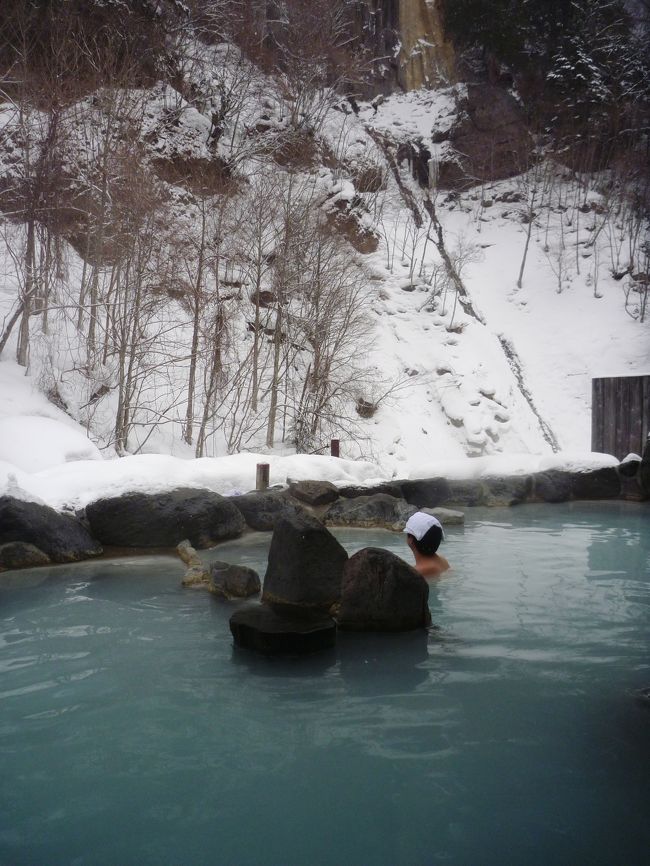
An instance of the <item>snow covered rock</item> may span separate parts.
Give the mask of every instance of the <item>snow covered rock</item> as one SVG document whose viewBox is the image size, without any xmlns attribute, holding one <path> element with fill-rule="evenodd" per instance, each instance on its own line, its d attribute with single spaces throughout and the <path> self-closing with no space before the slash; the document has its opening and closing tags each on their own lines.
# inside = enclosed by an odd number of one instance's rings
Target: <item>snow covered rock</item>
<svg viewBox="0 0 650 866">
<path fill-rule="evenodd" d="M 282 516 L 277 522 L 272 536 L 264 582 L 263 601 L 274 604 L 292 605 L 308 608 L 319 608 L 326 611 L 339 599 L 343 567 L 348 557 L 344 548 L 321 522 L 309 514 Z"/>
<path fill-rule="evenodd" d="M 98 500 L 89 504 L 85 511 L 93 535 L 107 545 L 122 547 L 172 547 L 187 538 L 193 546 L 200 548 L 210 547 L 221 541 L 240 536 L 245 526 L 242 515 L 229 499 L 211 491 L 192 488 L 180 488 L 160 494 L 128 493 L 117 497 Z"/>
<path fill-rule="evenodd" d="M 340 628 L 359 631 L 404 631 L 429 627 L 431 620 L 428 604 L 429 587 L 425 579 L 413 568 L 404 561 L 389 551 L 377 548 L 365 548 L 350 557 L 343 570 L 340 602 L 331 609 Z"/>
<path fill-rule="evenodd" d="M 0 546 L 12 545 L 3 555 L 3 561 L 10 564 L 0 565 L 0 568 L 16 568 L 45 563 L 36 553 L 33 548 L 45 555 L 51 562 L 59 563 L 79 561 L 101 553 L 102 549 L 78 520 L 70 516 L 61 514 L 47 506 L 36 503 L 23 501 L 3 495 L 0 499 Z M 21 542 L 22 548 L 15 544 Z"/>
<path fill-rule="evenodd" d="M 384 494 L 376 494 L 369 496 L 362 496 L 351 499 L 340 499 L 329 508 L 324 517 L 326 524 L 338 526 L 377 527 L 398 531 L 404 528 L 406 521 L 417 509 L 403 500 Z"/>
</svg>

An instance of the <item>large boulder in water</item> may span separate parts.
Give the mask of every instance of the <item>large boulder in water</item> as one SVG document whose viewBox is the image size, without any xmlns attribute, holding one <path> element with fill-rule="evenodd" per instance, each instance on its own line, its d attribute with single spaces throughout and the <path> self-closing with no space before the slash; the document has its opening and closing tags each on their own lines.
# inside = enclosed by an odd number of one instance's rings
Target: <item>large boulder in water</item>
<svg viewBox="0 0 650 866">
<path fill-rule="evenodd" d="M 173 491 L 156 494 L 128 493 L 114 498 L 97 500 L 86 507 L 86 513 L 92 534 L 104 544 L 119 547 L 172 547 L 187 538 L 194 547 L 203 548 L 210 547 L 221 541 L 238 537 L 246 526 L 240 512 L 229 499 L 211 491 L 192 488 L 179 488 Z"/>
<path fill-rule="evenodd" d="M 377 548 L 365 548 L 350 557 L 344 568 L 340 602 L 331 610 L 340 628 L 359 631 L 405 631 L 427 627 L 432 623 L 428 603 L 429 588 L 425 579 L 413 568 L 390 551 Z"/>
<path fill-rule="evenodd" d="M 261 590 L 261 584 L 259 576 L 256 571 L 249 567 L 220 561 L 212 562 L 208 570 L 209 578 L 209 591 L 218 597 L 228 600 L 239 598 L 248 598 L 258 594 Z"/>
<path fill-rule="evenodd" d="M 3 557 L 3 561 L 9 564 L 0 567 L 9 568 L 24 567 L 43 563 L 43 558 L 36 555 L 35 550 L 39 551 L 55 563 L 61 563 L 79 561 L 102 553 L 102 547 L 88 532 L 79 520 L 71 516 L 62 514 L 43 504 L 26 501 L 9 496 L 2 496 L 0 500 L 0 545 L 13 545 Z M 20 559 L 21 548 L 25 555 L 24 560 Z M 16 545 L 17 541 L 22 543 L 23 547 Z"/>
<path fill-rule="evenodd" d="M 348 557 L 346 551 L 324 525 L 314 517 L 306 514 L 282 517 L 277 523 L 272 536 L 264 582 L 263 601 L 271 603 L 327 610 L 339 599 L 344 565 Z"/>
<path fill-rule="evenodd" d="M 102 553 L 102 548 L 88 533 L 84 526 L 74 517 L 63 515 L 48 507 L 19 500 L 17 507 L 8 506 L 7 501 L 16 501 L 9 497 L 1 497 L 0 502 L 0 570 L 31 567 L 39 565 L 80 561 Z"/>
<path fill-rule="evenodd" d="M 268 654 L 280 654 L 299 655 L 332 648 L 336 641 L 336 623 L 332 618 L 320 612 L 303 611 L 298 616 L 295 610 L 277 610 L 264 605 L 257 605 L 243 608 L 235 612 L 230 619 L 230 629 L 237 646 Z"/>
</svg>

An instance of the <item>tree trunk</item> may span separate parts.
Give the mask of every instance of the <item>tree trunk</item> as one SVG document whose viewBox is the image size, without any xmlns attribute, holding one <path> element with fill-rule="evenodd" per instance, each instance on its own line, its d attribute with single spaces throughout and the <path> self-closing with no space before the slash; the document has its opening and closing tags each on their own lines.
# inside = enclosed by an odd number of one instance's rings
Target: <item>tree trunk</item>
<svg viewBox="0 0 650 866">
<path fill-rule="evenodd" d="M 29 348 L 29 320 L 32 312 L 35 281 L 34 269 L 35 249 L 35 222 L 34 218 L 29 218 L 27 224 L 27 237 L 25 255 L 25 281 L 22 300 L 22 316 L 19 331 L 16 357 L 17 363 L 22 366 L 27 367 Z"/>
</svg>

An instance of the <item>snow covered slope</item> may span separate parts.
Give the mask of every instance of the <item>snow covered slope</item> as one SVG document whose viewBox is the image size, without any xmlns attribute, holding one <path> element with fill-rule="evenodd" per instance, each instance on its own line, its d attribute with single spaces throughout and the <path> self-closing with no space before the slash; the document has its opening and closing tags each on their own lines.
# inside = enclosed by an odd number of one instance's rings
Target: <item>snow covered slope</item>
<svg viewBox="0 0 650 866">
<path fill-rule="evenodd" d="M 160 235 L 171 246 L 182 235 L 186 249 L 198 232 L 201 210 L 186 177 L 174 176 L 169 166 L 195 167 L 216 157 L 237 167 L 237 184 L 225 193 L 212 190 L 208 208 L 215 212 L 223 199 L 241 203 L 214 270 L 217 282 L 233 287 L 220 303 L 227 306 L 230 329 L 223 367 L 233 379 L 252 350 L 250 299 L 256 291 L 274 293 L 272 282 L 254 284 L 239 262 L 260 179 L 289 177 L 327 222 L 352 238 L 346 256 L 363 280 L 365 331 L 354 353 L 360 371 L 357 388 L 346 391 L 345 421 L 322 429 L 341 438 L 343 456 L 377 461 L 377 477 L 417 475 L 423 466 L 460 465 L 458 461 L 504 456 L 510 469 L 516 456 L 589 451 L 591 380 L 594 376 L 650 373 L 648 327 L 628 275 L 618 280 L 627 244 L 625 213 L 617 217 L 606 179 L 577 177 L 559 165 L 543 161 L 522 176 L 452 193 L 420 187 L 396 152 L 400 143 L 426 142 L 432 157 L 431 172 L 444 153 L 432 140 L 451 123 L 462 87 L 397 95 L 352 111 L 348 104 L 332 98 L 323 110 L 311 151 L 290 167 L 286 150 L 291 111 L 280 88 L 253 69 L 242 76 L 242 60 L 217 47 L 194 64 L 193 73 L 203 96 L 191 105 L 168 84 L 126 94 L 125 101 L 141 110 L 142 158 L 160 171 L 169 222 Z M 16 331 L 0 356 L 0 437 L 25 418 L 25 430 L 36 431 L 31 416 L 43 416 L 89 434 L 107 456 L 113 456 L 117 366 L 110 351 L 90 375 L 74 306 L 87 270 L 78 248 L 62 242 L 56 281 L 58 295 L 46 323 L 33 316 L 29 374 L 14 363 Z M 158 292 L 147 352 L 169 360 L 153 363 L 140 383 L 143 410 L 126 450 L 193 457 L 194 448 L 184 441 L 192 316 L 181 290 L 166 297 L 151 282 L 149 298 Z M 269 412 L 270 388 L 264 387 L 243 433 L 236 431 L 242 392 L 223 387 L 224 420 L 204 453 L 218 457 L 235 450 L 284 455 L 294 450 L 290 438 L 266 448 L 264 414 Z M 9 319 L 17 304 L 22 228 L 5 220 L 0 237 L 0 323 Z M 210 75 L 223 82 L 225 68 L 232 85 L 244 88 L 240 109 L 214 148 Z M 86 112 L 83 130 L 73 124 L 66 160 L 83 163 L 99 122 Z M 17 115 L 5 106 L 0 119 L 13 156 L 2 153 L 4 177 L 17 172 Z M 196 384 L 196 405 L 207 396 L 211 351 L 207 337 Z M 91 447 L 34 461 L 32 470 L 76 457 L 97 456 Z M 302 344 L 287 369 L 308 379 L 310 367 Z M 12 457 L 16 436 L 6 433 L 5 461 L 29 472 L 25 457 Z M 270 376 L 273 345 L 267 340 L 263 375 Z M 287 319 L 301 320 L 297 304 L 287 306 Z M 274 136 L 274 148 L 259 147 L 260 136 Z M 265 252 L 267 264 L 277 253 L 277 242 Z M 301 394 L 286 387 L 285 404 Z M 59 401 L 66 411 L 49 404 L 45 394 Z M 270 312 L 259 327 L 271 330 Z"/>
</svg>

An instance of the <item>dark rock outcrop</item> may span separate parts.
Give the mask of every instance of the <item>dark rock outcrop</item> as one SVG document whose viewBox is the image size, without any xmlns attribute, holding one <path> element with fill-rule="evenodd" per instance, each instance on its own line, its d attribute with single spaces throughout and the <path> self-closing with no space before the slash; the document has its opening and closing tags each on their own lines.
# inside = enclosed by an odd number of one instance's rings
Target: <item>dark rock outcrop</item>
<svg viewBox="0 0 650 866">
<path fill-rule="evenodd" d="M 405 631 L 430 626 L 431 620 L 428 604 L 429 587 L 425 579 L 412 567 L 389 551 L 377 548 L 366 548 L 351 556 L 344 568 L 340 602 L 331 609 L 340 628 L 361 631 Z"/>
<path fill-rule="evenodd" d="M 76 518 L 62 514 L 47 506 L 32 502 L 28 502 L 4 495 L 0 500 L 0 545 L 12 545 L 4 557 L 14 564 L 0 567 L 8 568 L 24 567 L 34 565 L 37 557 L 35 550 L 39 551 L 53 562 L 59 563 L 79 561 L 103 553 L 100 545 Z M 20 542 L 23 548 L 16 546 L 15 542 Z M 21 555 L 27 557 L 21 563 Z"/>
<path fill-rule="evenodd" d="M 299 616 L 293 611 L 272 609 L 264 604 L 241 608 L 230 617 L 230 627 L 234 641 L 237 646 L 268 654 L 279 654 L 300 655 L 332 648 L 336 641 L 336 622 L 330 617 L 318 612 L 303 611 Z"/>
<path fill-rule="evenodd" d="M 441 160 L 438 181 L 441 188 L 463 189 L 482 181 L 498 180 L 520 174 L 528 165 L 532 150 L 532 142 L 523 111 L 513 96 L 500 87 L 485 83 L 476 83 L 467 85 L 467 96 L 461 105 L 461 112 L 459 118 L 450 129 L 436 138 L 437 143 L 446 139 L 452 146 L 449 157 Z"/>
<path fill-rule="evenodd" d="M 280 518 L 305 513 L 299 502 L 285 492 L 272 492 L 255 492 L 233 497 L 229 500 L 241 513 L 248 527 L 257 531 L 272 531 Z"/>
<path fill-rule="evenodd" d="M 274 529 L 269 552 L 267 569 L 264 581 L 263 600 L 270 603 L 322 609 L 326 611 L 339 599 L 343 567 L 348 558 L 345 550 L 323 524 L 315 518 L 307 514 L 286 516 L 279 519 Z"/>
<path fill-rule="evenodd" d="M 340 526 L 375 527 L 398 531 L 402 529 L 410 516 L 417 510 L 415 506 L 408 504 L 405 500 L 396 498 L 386 494 L 376 494 L 371 496 L 359 497 L 352 499 L 339 499 L 329 508 L 324 517 L 325 523 L 329 525 Z"/>
<path fill-rule="evenodd" d="M 303 481 L 289 482 L 289 493 L 298 500 L 314 507 L 325 505 L 333 502 L 339 497 L 339 492 L 336 486 L 330 482 L 324 481 L 314 481 L 307 480 Z"/>
<path fill-rule="evenodd" d="M 237 537 L 241 534 L 245 526 L 242 515 L 229 499 L 211 491 L 191 488 L 179 488 L 173 491 L 158 494 L 128 493 L 114 498 L 97 500 L 86 507 L 86 515 L 93 535 L 106 545 L 122 547 L 172 547 L 187 538 L 193 546 L 200 548 L 210 547 L 221 541 Z"/>
</svg>

